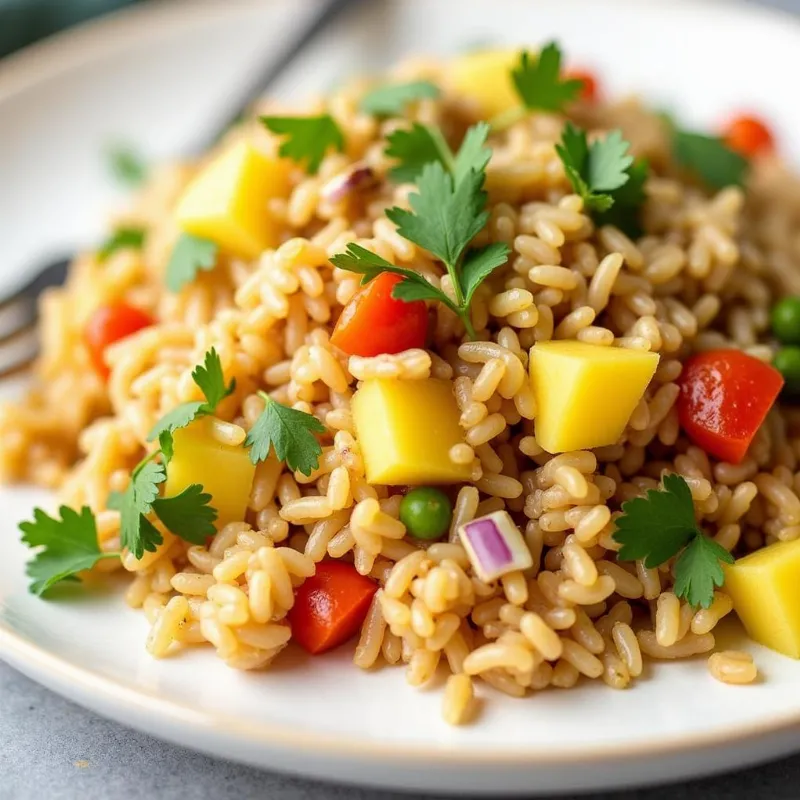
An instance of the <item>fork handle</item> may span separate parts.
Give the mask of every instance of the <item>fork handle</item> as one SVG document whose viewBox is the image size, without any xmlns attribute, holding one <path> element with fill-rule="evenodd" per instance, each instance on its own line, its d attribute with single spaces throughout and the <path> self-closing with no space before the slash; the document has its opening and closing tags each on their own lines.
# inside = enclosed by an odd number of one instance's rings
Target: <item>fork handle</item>
<svg viewBox="0 0 800 800">
<path fill-rule="evenodd" d="M 284 46 L 280 48 L 274 58 L 270 59 L 263 72 L 247 85 L 234 104 L 227 110 L 226 115 L 207 136 L 194 147 L 193 152 L 200 154 L 210 149 L 229 128 L 239 121 L 242 116 L 274 83 L 295 59 L 322 30 L 328 26 L 339 13 L 361 0 L 324 0 L 308 21 L 304 24 L 295 36 L 289 37 Z"/>
</svg>

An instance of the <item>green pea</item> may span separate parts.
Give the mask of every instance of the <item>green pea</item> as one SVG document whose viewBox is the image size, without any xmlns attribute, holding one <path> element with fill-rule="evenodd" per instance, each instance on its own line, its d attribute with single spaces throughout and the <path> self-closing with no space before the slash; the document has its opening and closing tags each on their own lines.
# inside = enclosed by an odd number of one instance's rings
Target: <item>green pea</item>
<svg viewBox="0 0 800 800">
<path fill-rule="evenodd" d="M 400 519 L 404 524 L 409 534 L 418 539 L 432 540 L 440 538 L 449 528 L 452 515 L 452 508 L 449 498 L 440 490 L 430 487 L 420 487 L 410 491 L 403 499 L 400 506 Z"/>
<path fill-rule="evenodd" d="M 791 395 L 800 395 L 800 346 L 788 346 L 779 349 L 773 360 L 773 366 L 780 371 L 786 382 L 785 391 Z"/>
<path fill-rule="evenodd" d="M 800 296 L 787 296 L 774 305 L 771 314 L 771 324 L 774 335 L 782 344 L 795 345 L 800 345 Z"/>
</svg>

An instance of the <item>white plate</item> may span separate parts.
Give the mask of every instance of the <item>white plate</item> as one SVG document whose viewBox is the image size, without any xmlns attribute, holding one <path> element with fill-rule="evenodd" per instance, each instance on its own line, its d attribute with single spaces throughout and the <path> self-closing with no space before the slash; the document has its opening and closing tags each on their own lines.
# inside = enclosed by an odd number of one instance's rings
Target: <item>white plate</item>
<svg viewBox="0 0 800 800">
<path fill-rule="evenodd" d="M 46 496 L 17 488 L 0 490 L 0 656 L 45 685 L 105 715 L 189 747 L 273 769 L 376 786 L 496 794 L 602 788 L 688 777 L 775 757 L 798 747 L 800 728 L 800 665 L 750 644 L 765 679 L 746 689 L 723 686 L 709 677 L 703 662 L 660 665 L 625 693 L 590 684 L 568 692 L 549 691 L 520 702 L 492 695 L 478 726 L 453 730 L 439 720 L 440 692 L 411 690 L 397 668 L 364 674 L 350 665 L 347 651 L 312 660 L 292 653 L 263 675 L 230 671 L 202 650 L 157 663 L 144 653 L 145 619 L 124 606 L 117 593 L 78 591 L 55 603 L 28 596 L 23 571 L 26 556 L 14 525 Z M 124 137 L 158 157 L 174 152 L 196 132 L 288 24 L 297 24 L 297 9 L 310 10 L 310 2 L 246 0 L 211 3 L 195 1 L 136 9 L 30 50 L 0 67 L 0 288 L 13 282 L 37 255 L 60 244 L 89 241 L 98 236 L 114 191 L 104 176 L 100 152 L 109 140 Z M 737 7 L 675 2 L 568 0 L 400 0 L 370 4 L 359 20 L 341 24 L 283 81 L 282 92 L 298 94 L 415 50 L 448 52 L 475 38 L 510 42 L 558 37 L 576 62 L 597 67 L 610 90 L 649 92 L 654 104 L 679 108 L 686 119 L 711 125 L 735 108 L 756 107 L 775 124 L 783 148 L 799 162 L 800 107 L 793 98 L 800 57 L 800 28 L 782 16 Z"/>
</svg>

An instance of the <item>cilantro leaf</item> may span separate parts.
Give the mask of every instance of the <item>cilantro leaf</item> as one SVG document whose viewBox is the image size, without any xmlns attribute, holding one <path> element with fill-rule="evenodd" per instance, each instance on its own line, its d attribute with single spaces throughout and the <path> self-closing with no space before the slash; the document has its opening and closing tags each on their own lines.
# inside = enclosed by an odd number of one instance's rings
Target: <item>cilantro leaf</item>
<svg viewBox="0 0 800 800">
<path fill-rule="evenodd" d="M 173 292 L 178 292 L 185 284 L 193 281 L 200 270 L 209 271 L 215 266 L 219 247 L 214 242 L 184 233 L 177 239 L 166 268 L 165 281 L 168 289 Z"/>
<path fill-rule="evenodd" d="M 689 544 L 676 561 L 674 570 L 675 578 L 674 590 L 677 596 L 685 598 L 691 606 L 707 608 L 713 603 L 714 588 L 723 585 L 725 577 L 721 563 L 733 564 L 734 557 L 718 543 L 705 535 L 699 534 Z"/>
<path fill-rule="evenodd" d="M 266 459 L 272 446 L 278 459 L 284 461 L 290 469 L 308 475 L 319 466 L 319 459 L 322 449 L 313 433 L 325 433 L 325 426 L 314 416 L 283 405 L 274 400 L 265 393 L 258 392 L 265 402 L 265 408 L 249 432 L 245 441 L 245 446 L 250 448 L 250 459 L 255 464 Z"/>
<path fill-rule="evenodd" d="M 103 262 L 111 255 L 115 252 L 122 249 L 139 249 L 143 246 L 146 235 L 146 231 L 141 228 L 133 228 L 123 227 L 116 230 L 103 244 L 97 252 L 98 261 Z"/>
<path fill-rule="evenodd" d="M 218 516 L 217 510 L 209 504 L 213 497 L 203 491 L 201 484 L 191 484 L 179 494 L 168 498 L 163 497 L 152 500 L 152 509 L 169 530 L 181 538 L 194 544 L 204 544 L 207 537 L 212 536 L 216 533 L 214 522 Z"/>
<path fill-rule="evenodd" d="M 409 200 L 412 211 L 395 207 L 386 212 L 387 217 L 396 224 L 400 235 L 429 251 L 449 267 L 454 267 L 473 237 L 485 226 L 489 215 L 485 210 L 486 196 L 482 189 L 484 174 L 473 170 L 454 187 L 453 179 L 438 161 L 425 166 L 418 181 L 418 192 L 411 194 Z"/>
<path fill-rule="evenodd" d="M 122 498 L 120 538 L 122 547 L 128 550 L 139 560 L 145 551 L 154 552 L 163 539 L 159 531 L 145 518 L 152 510 L 152 503 L 158 496 L 158 485 L 166 480 L 164 466 L 153 461 L 155 454 L 146 457 L 134 470 L 131 480 Z"/>
<path fill-rule="evenodd" d="M 226 385 L 220 358 L 213 346 L 206 354 L 202 365 L 196 366 L 191 375 L 195 383 L 202 391 L 206 399 L 206 402 L 194 401 L 181 404 L 164 415 L 149 432 L 147 440 L 152 441 L 158 438 L 166 463 L 172 458 L 172 432 L 187 426 L 198 417 L 214 414 L 219 403 L 235 391 L 236 382 L 234 378 Z"/>
<path fill-rule="evenodd" d="M 656 567 L 673 557 L 695 536 L 699 534 L 690 490 L 684 478 L 675 474 L 669 474 L 664 477 L 661 490 L 648 490 L 645 498 L 635 498 L 622 504 L 623 514 L 616 521 L 617 530 L 613 538 L 622 545 L 617 557 L 623 560 L 643 560 L 648 568 Z"/>
<path fill-rule="evenodd" d="M 730 185 L 742 185 L 745 179 L 749 161 L 740 154 L 728 148 L 721 138 L 677 129 L 673 133 L 672 147 L 674 156 L 677 162 L 696 175 L 712 189 L 721 189 Z"/>
<path fill-rule="evenodd" d="M 108 150 L 109 168 L 116 179 L 121 183 L 133 188 L 143 183 L 147 176 L 147 168 L 141 156 L 128 146 L 116 145 Z"/>
<path fill-rule="evenodd" d="M 441 160 L 441 155 L 436 141 L 427 127 L 415 121 L 411 129 L 399 129 L 392 132 L 388 137 L 388 146 L 385 151 L 386 155 L 399 160 L 399 164 L 390 169 L 390 178 L 397 183 L 407 183 L 414 182 L 426 164 L 436 161 Z"/>
<path fill-rule="evenodd" d="M 301 164 L 306 161 L 308 174 L 316 174 L 321 162 L 330 147 L 339 152 L 343 152 L 345 142 L 343 133 L 329 114 L 309 117 L 294 117 L 262 116 L 261 121 L 271 132 L 288 137 L 280 146 L 279 153 Z"/>
<path fill-rule="evenodd" d="M 402 114 L 406 105 L 411 102 L 425 98 L 437 98 L 441 93 L 439 88 L 433 83 L 423 80 L 394 84 L 385 84 L 377 87 L 363 96 L 360 103 L 360 109 L 365 112 L 377 116 L 389 116 Z"/>
<path fill-rule="evenodd" d="M 457 313 L 460 313 L 447 295 L 414 270 L 395 266 L 378 255 L 355 243 L 349 243 L 345 253 L 335 255 L 329 259 L 336 267 L 362 275 L 361 285 L 365 285 L 382 273 L 387 272 L 401 276 L 405 279 L 394 286 L 392 293 L 394 298 L 410 302 L 416 300 L 434 300 L 444 303 Z"/>
<path fill-rule="evenodd" d="M 29 548 L 42 547 L 27 564 L 26 573 L 32 580 L 29 591 L 40 596 L 59 581 L 78 581 L 76 573 L 90 569 L 101 559 L 118 557 L 119 553 L 104 553 L 99 549 L 95 519 L 90 508 L 84 507 L 78 512 L 66 506 L 59 509 L 60 519 L 48 516 L 43 510 L 35 508 L 33 521 L 21 522 L 19 527 L 23 534 L 22 540 Z"/>
<path fill-rule="evenodd" d="M 614 193 L 614 202 L 611 208 L 603 212 L 595 212 L 594 217 L 595 223 L 600 226 L 605 225 L 614 225 L 632 238 L 638 238 L 641 234 L 642 230 L 639 218 L 639 210 L 646 198 L 644 187 L 649 174 L 649 165 L 644 159 L 636 159 L 628 170 L 629 181 Z"/>
<path fill-rule="evenodd" d="M 558 112 L 568 103 L 576 99 L 581 91 L 582 83 L 577 79 L 561 80 L 561 66 L 562 54 L 556 42 L 550 42 L 541 49 L 538 58 L 532 59 L 527 50 L 521 53 L 519 65 L 512 71 L 512 80 L 519 96 L 525 107 L 530 110 L 537 109 Z"/>
<path fill-rule="evenodd" d="M 106 501 L 106 508 L 112 510 L 121 510 L 124 496 L 124 492 L 112 491 L 108 495 Z"/>
<path fill-rule="evenodd" d="M 493 243 L 481 248 L 468 251 L 461 269 L 460 277 L 462 290 L 464 295 L 465 303 L 469 305 L 476 289 L 496 268 L 506 263 L 510 252 L 508 246 L 504 243 Z"/>
<path fill-rule="evenodd" d="M 480 122 L 469 128 L 465 135 L 454 161 L 452 171 L 454 183 L 457 186 L 469 176 L 471 169 L 482 174 L 485 170 L 491 157 L 492 151 L 485 144 L 491 129 L 489 124 L 485 122 Z"/>
</svg>

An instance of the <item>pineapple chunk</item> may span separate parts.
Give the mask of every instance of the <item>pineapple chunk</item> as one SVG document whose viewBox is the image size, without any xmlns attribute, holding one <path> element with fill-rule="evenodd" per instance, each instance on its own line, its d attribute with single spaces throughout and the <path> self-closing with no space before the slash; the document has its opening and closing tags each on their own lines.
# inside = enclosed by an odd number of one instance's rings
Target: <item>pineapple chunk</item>
<svg viewBox="0 0 800 800">
<path fill-rule="evenodd" d="M 553 453 L 607 446 L 617 442 L 656 369 L 660 360 L 657 354 L 636 350 L 601 346 L 572 341 L 538 342 L 530 351 L 530 374 L 538 409 L 535 421 L 535 435 L 537 443 L 548 452 Z"/>
<path fill-rule="evenodd" d="M 753 639 L 769 648 L 794 658 L 800 658 L 800 566 L 800 539 L 789 542 L 778 542 L 737 560 L 734 564 L 725 566 L 725 580 L 724 589 L 733 599 L 734 608 L 748 633 Z"/>
<path fill-rule="evenodd" d="M 187 187 L 178 203 L 176 213 L 178 225 L 185 232 L 215 242 L 224 250 L 243 258 L 255 258 L 268 248 L 278 246 L 279 233 L 266 205 L 271 198 L 288 195 L 290 165 L 285 160 L 269 158 L 245 142 L 239 142 L 206 166 Z"/>
<path fill-rule="evenodd" d="M 243 520 L 247 509 L 256 467 L 251 463 L 248 451 L 240 445 L 236 446 L 220 443 L 214 435 L 214 426 L 220 424 L 219 420 L 210 416 L 201 418 L 174 432 L 174 455 L 169 465 L 164 495 L 168 497 L 175 496 L 192 484 L 202 484 L 204 491 L 212 496 L 211 505 L 218 510 L 217 528 L 221 527 L 229 522 Z"/>
<path fill-rule="evenodd" d="M 511 71 L 519 60 L 519 52 L 512 50 L 490 50 L 470 53 L 455 59 L 449 66 L 449 73 L 452 86 L 457 93 L 473 100 L 484 117 L 492 117 L 521 104 L 513 83 Z"/>
<path fill-rule="evenodd" d="M 464 441 L 464 435 L 459 423 L 459 412 L 450 381 L 434 379 L 413 380 L 371 379 L 363 382 L 352 400 L 352 413 L 365 464 L 368 481 L 373 484 L 404 484 L 453 483 L 470 479 L 471 466 L 455 464 L 449 458 L 449 448 Z"/>
</svg>

